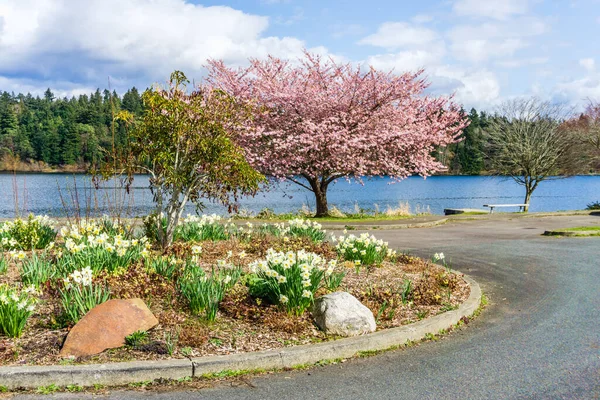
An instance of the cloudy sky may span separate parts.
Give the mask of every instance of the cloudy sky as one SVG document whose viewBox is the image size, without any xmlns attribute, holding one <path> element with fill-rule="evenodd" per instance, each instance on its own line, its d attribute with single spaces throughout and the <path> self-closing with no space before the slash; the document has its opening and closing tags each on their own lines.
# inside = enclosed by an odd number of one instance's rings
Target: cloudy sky
<svg viewBox="0 0 600 400">
<path fill-rule="evenodd" d="M 111 87 L 120 92 L 133 85 L 143 88 L 166 79 L 172 70 L 179 69 L 196 79 L 201 79 L 206 58 L 221 58 L 232 64 L 243 64 L 248 57 L 264 57 L 269 53 L 286 58 L 297 58 L 304 48 L 348 61 L 371 64 L 378 68 L 402 71 L 424 67 L 431 83 L 430 91 L 437 94 L 453 94 L 468 107 L 491 109 L 500 101 L 517 96 L 534 95 L 576 105 L 584 104 L 587 99 L 600 99 L 600 0 L 361 0 L 333 1 L 321 0 L 55 0 L 0 0 L 0 90 L 41 93 L 49 86 L 59 95 L 80 94 L 107 87 L 110 77 Z"/>
</svg>

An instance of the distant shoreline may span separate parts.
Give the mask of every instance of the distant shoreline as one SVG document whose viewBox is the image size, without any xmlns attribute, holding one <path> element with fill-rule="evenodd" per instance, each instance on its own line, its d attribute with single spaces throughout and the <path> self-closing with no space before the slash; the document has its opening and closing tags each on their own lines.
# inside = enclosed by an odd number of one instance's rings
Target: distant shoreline
<svg viewBox="0 0 600 400">
<path fill-rule="evenodd" d="M 37 170 L 33 169 L 12 170 L 4 169 L 0 169 L 0 175 L 7 175 L 14 174 L 18 175 L 35 174 L 57 175 L 58 174 L 72 174 L 83 175 L 90 174 L 87 169 L 68 167 L 63 167 L 59 168 L 53 169 L 50 168 Z M 485 172 L 478 175 L 447 173 L 434 174 L 430 177 L 441 177 L 445 176 L 452 177 L 478 177 L 495 176 Z M 595 173 L 572 175 L 573 176 L 600 176 L 600 171 Z M 143 173 L 136 173 L 133 175 L 147 175 Z M 510 176 L 504 176 L 502 177 L 510 178 Z M 412 176 L 418 176 L 417 174 Z"/>
</svg>

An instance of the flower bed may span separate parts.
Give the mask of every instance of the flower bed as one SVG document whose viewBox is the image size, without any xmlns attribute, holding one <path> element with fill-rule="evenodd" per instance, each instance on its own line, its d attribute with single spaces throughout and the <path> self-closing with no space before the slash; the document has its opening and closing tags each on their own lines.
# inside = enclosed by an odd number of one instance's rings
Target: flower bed
<svg viewBox="0 0 600 400">
<path fill-rule="evenodd" d="M 55 240 L 36 250 L 1 247 L 5 268 L 0 270 L 0 364 L 49 364 L 71 362 L 102 362 L 225 354 L 271 349 L 335 339 L 320 331 L 313 322 L 310 307 L 315 298 L 332 291 L 347 291 L 374 312 L 378 330 L 403 325 L 458 307 L 469 295 L 468 285 L 445 266 L 443 255 L 436 255 L 442 266 L 394 252 L 387 244 L 369 235 L 332 237 L 325 242 L 326 233 L 319 224 L 296 220 L 285 224 L 237 226 L 216 216 L 186 218 L 178 229 L 180 239 L 164 252 L 152 247 L 152 242 L 128 227 L 109 220 L 89 221 L 62 227 Z M 108 298 L 143 298 L 160 323 L 147 333 L 139 333 L 128 339 L 128 345 L 84 359 L 64 360 L 59 356 L 60 347 L 70 328 L 90 309 Z"/>
</svg>

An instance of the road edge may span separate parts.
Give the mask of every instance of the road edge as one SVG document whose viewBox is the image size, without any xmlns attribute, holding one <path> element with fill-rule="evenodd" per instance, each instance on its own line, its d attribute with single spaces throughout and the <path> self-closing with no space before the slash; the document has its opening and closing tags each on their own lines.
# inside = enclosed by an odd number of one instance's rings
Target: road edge
<svg viewBox="0 0 600 400">
<path fill-rule="evenodd" d="M 481 305 L 482 293 L 479 284 L 467 275 L 460 273 L 471 288 L 469 298 L 456 309 L 402 327 L 392 328 L 361 336 L 341 339 L 333 341 L 274 350 L 219 356 L 213 356 L 187 359 L 152 361 L 141 361 L 99 364 L 60 366 L 10 366 L 0 367 L 0 385 L 10 390 L 19 389 L 32 389 L 53 385 L 60 387 L 72 385 L 90 387 L 95 385 L 116 386 L 158 379 L 178 379 L 228 371 L 253 370 L 259 369 L 264 370 L 291 368 L 296 366 L 314 364 L 324 360 L 349 358 L 361 353 L 386 350 L 413 341 L 421 340 L 429 334 L 435 334 L 456 324 L 463 318 L 472 316 Z"/>
</svg>

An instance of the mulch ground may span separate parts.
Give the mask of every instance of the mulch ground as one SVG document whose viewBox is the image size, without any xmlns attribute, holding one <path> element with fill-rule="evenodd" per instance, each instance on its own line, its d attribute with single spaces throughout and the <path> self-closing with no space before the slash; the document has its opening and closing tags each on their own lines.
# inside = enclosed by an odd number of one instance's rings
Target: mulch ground
<svg viewBox="0 0 600 400">
<path fill-rule="evenodd" d="M 207 322 L 200 316 L 193 316 L 179 297 L 174 283 L 160 275 L 150 272 L 141 261 L 119 275 L 102 277 L 110 287 L 112 298 L 143 298 L 159 321 L 159 325 L 152 329 L 146 342 L 135 348 L 126 346 L 106 351 L 96 356 L 74 360 L 61 358 L 58 354 L 70 328 L 61 321 L 61 307 L 56 289 L 48 282 L 35 313 L 30 319 L 21 338 L 15 339 L 0 337 L 0 365 L 94 363 L 139 360 L 152 360 L 229 354 L 274 349 L 336 339 L 326 335 L 316 327 L 309 312 L 300 317 L 290 316 L 275 306 L 250 296 L 242 280 L 227 294 L 220 307 L 217 319 L 214 323 Z M 386 261 L 380 267 L 362 268 L 357 274 L 352 263 L 342 263 L 340 268 L 346 268 L 346 275 L 339 290 L 351 293 L 370 309 L 376 317 L 378 330 L 405 325 L 455 308 L 468 298 L 470 289 L 461 276 L 418 258 L 401 255 L 393 262 Z M 208 268 L 231 251 L 233 261 L 243 266 L 255 259 L 263 257 L 269 247 L 284 251 L 304 248 L 330 258 L 337 258 L 334 248 L 328 243 L 314 244 L 307 240 L 284 241 L 273 237 L 264 237 L 248 243 L 235 241 L 203 242 L 201 265 Z M 13 283 L 19 280 L 18 268 L 13 263 L 6 274 L 0 275 L 0 283 Z M 169 254 L 177 255 L 189 252 L 191 244 L 179 243 L 169 250 Z M 175 352 L 169 356 L 169 343 L 175 343 Z M 409 296 L 403 295 L 408 284 L 411 288 Z M 237 257 L 243 250 L 248 255 L 242 259 Z"/>
</svg>

